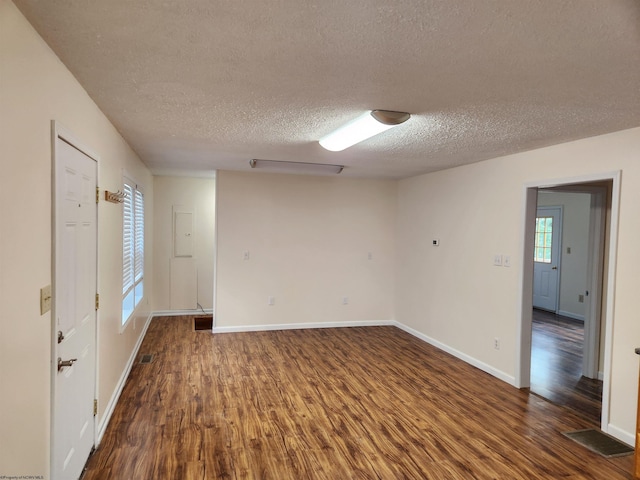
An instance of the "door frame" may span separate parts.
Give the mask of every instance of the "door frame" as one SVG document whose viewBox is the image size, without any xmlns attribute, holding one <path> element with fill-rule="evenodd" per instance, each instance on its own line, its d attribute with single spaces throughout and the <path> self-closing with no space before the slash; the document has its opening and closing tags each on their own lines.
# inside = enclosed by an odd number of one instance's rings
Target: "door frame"
<svg viewBox="0 0 640 480">
<path fill-rule="evenodd" d="M 552 236 L 556 235 L 555 249 L 556 253 L 556 260 L 555 264 L 557 273 L 556 284 L 554 295 L 555 295 L 555 306 L 554 313 L 558 314 L 559 310 L 561 275 L 562 264 L 563 232 L 564 210 L 562 205 L 556 206 L 552 205 L 546 206 L 548 205 L 541 206 L 537 205 L 536 212 L 536 219 L 538 216 L 538 212 L 542 209 L 555 210 L 559 211 L 557 216 L 558 222 L 553 228 Z M 534 270 L 535 268 L 535 261 L 534 263 Z M 535 246 L 535 240 L 534 242 L 534 248 Z"/>
<path fill-rule="evenodd" d="M 602 408 L 601 419 L 601 428 L 605 433 L 609 433 L 611 373 L 613 343 L 612 339 L 614 316 L 616 268 L 617 262 L 617 243 L 620 200 L 621 170 L 609 172 L 528 182 L 523 185 L 523 211 L 521 227 L 522 271 L 520 298 L 521 311 L 518 326 L 519 343 L 516 361 L 517 365 L 515 383 L 517 388 L 528 388 L 530 383 L 532 324 L 533 250 L 533 232 L 537 207 L 537 195 L 538 189 L 558 187 L 568 187 L 578 184 L 611 181 L 611 205 L 607 247 L 605 254 L 608 263 L 606 270 L 603 269 L 603 281 L 606 285 L 606 302 L 603 321 L 605 322 Z"/>
<path fill-rule="evenodd" d="M 97 154 L 77 139 L 73 133 L 58 121 L 51 120 L 51 150 L 52 154 L 51 187 L 51 197 L 52 201 L 51 212 L 51 275 L 53 292 L 51 310 L 51 340 L 50 399 L 50 443 L 49 447 L 50 465 L 50 472 L 54 473 L 54 444 L 56 431 L 55 418 L 55 395 L 57 368 L 57 359 L 56 355 L 57 343 L 56 309 L 55 290 L 57 248 L 56 235 L 57 182 L 56 171 L 57 163 L 60 156 L 57 143 L 58 139 L 62 140 L 77 149 L 96 162 L 96 189 L 99 184 L 100 158 Z M 95 346 L 94 399 L 98 399 L 98 358 L 98 324 L 99 310 L 96 309 L 94 335 Z M 96 205 L 96 291 L 99 292 L 99 215 L 98 202 Z M 96 414 L 93 419 L 94 428 L 93 446 L 97 445 L 98 427 Z"/>
</svg>

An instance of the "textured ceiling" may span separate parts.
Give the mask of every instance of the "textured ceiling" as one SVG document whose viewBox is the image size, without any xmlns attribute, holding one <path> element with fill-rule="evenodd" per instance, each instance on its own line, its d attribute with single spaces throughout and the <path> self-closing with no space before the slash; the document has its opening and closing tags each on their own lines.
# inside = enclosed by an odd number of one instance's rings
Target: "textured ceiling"
<svg viewBox="0 0 640 480">
<path fill-rule="evenodd" d="M 215 169 L 248 170 L 250 158 L 344 164 L 343 176 L 400 178 L 640 125 L 640 0 L 325 0 L 319 1 L 265 0 L 114 0 L 90 2 L 83 0 L 18 0 L 14 2 L 154 173 L 197 172 Z M 411 121 L 339 153 L 325 151 L 316 140 L 369 108 L 412 112 Z"/>
</svg>

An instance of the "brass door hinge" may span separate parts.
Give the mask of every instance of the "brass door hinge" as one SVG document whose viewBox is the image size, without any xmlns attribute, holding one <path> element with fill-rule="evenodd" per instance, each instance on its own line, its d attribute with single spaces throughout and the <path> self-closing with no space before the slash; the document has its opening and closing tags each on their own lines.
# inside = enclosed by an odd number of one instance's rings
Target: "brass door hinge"
<svg viewBox="0 0 640 480">
<path fill-rule="evenodd" d="M 100 190 L 99 187 L 96 187 L 96 203 L 99 203 L 100 194 Z"/>
<path fill-rule="evenodd" d="M 96 399 L 94 399 L 93 404 L 93 415 L 96 416 L 98 411 L 98 400 Z"/>
<path fill-rule="evenodd" d="M 100 299 L 99 295 L 100 294 L 96 293 L 95 300 L 95 309 L 97 310 L 99 309 Z"/>
</svg>

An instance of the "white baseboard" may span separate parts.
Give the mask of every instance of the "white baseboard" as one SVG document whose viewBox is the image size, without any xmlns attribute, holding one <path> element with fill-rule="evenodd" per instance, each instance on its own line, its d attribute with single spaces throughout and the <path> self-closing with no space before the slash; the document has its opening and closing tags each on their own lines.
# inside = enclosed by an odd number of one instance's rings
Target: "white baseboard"
<svg viewBox="0 0 640 480">
<path fill-rule="evenodd" d="M 213 309 L 204 309 L 204 313 L 202 309 L 195 309 L 193 310 L 170 310 L 156 311 L 152 312 L 152 317 L 163 316 L 173 316 L 194 315 L 208 315 L 213 314 Z"/>
<path fill-rule="evenodd" d="M 564 316 L 570 318 L 584 322 L 586 320 L 585 319 L 584 315 L 577 314 L 561 310 L 559 312 L 558 310 L 558 315 Z"/>
<path fill-rule="evenodd" d="M 368 321 L 363 321 L 334 322 L 312 323 L 281 324 L 269 325 L 251 325 L 227 327 L 213 327 L 213 333 L 235 333 L 244 332 L 267 331 L 278 330 L 301 329 L 333 328 L 350 327 L 381 326 L 396 326 L 397 322 L 390 320 L 374 320 Z"/>
<path fill-rule="evenodd" d="M 606 433 L 610 435 L 632 447 L 634 446 L 635 442 L 635 436 L 634 434 L 621 429 L 611 424 L 608 424 Z"/>
<path fill-rule="evenodd" d="M 145 336 L 150 323 L 154 315 L 152 312 L 147 319 L 141 331 L 135 346 L 112 395 L 108 403 L 102 416 L 99 420 L 97 426 L 98 432 L 96 440 L 96 447 L 99 445 L 105 432 L 114 410 L 136 358 L 140 347 Z"/>
<path fill-rule="evenodd" d="M 457 350 L 430 337 L 429 337 L 414 329 L 398 322 L 393 322 L 396 326 L 406 332 L 431 345 L 452 355 L 477 368 L 509 384 L 515 387 L 515 377 L 512 376 Z"/>
</svg>

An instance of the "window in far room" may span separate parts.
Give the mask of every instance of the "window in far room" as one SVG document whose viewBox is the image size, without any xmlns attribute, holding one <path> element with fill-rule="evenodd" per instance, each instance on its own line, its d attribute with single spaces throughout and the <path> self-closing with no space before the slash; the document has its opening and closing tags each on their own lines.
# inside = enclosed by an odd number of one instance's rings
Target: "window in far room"
<svg viewBox="0 0 640 480">
<path fill-rule="evenodd" d="M 536 220 L 534 253 L 534 261 L 541 263 L 551 263 L 552 236 L 553 230 L 553 217 L 537 217 Z"/>
</svg>

